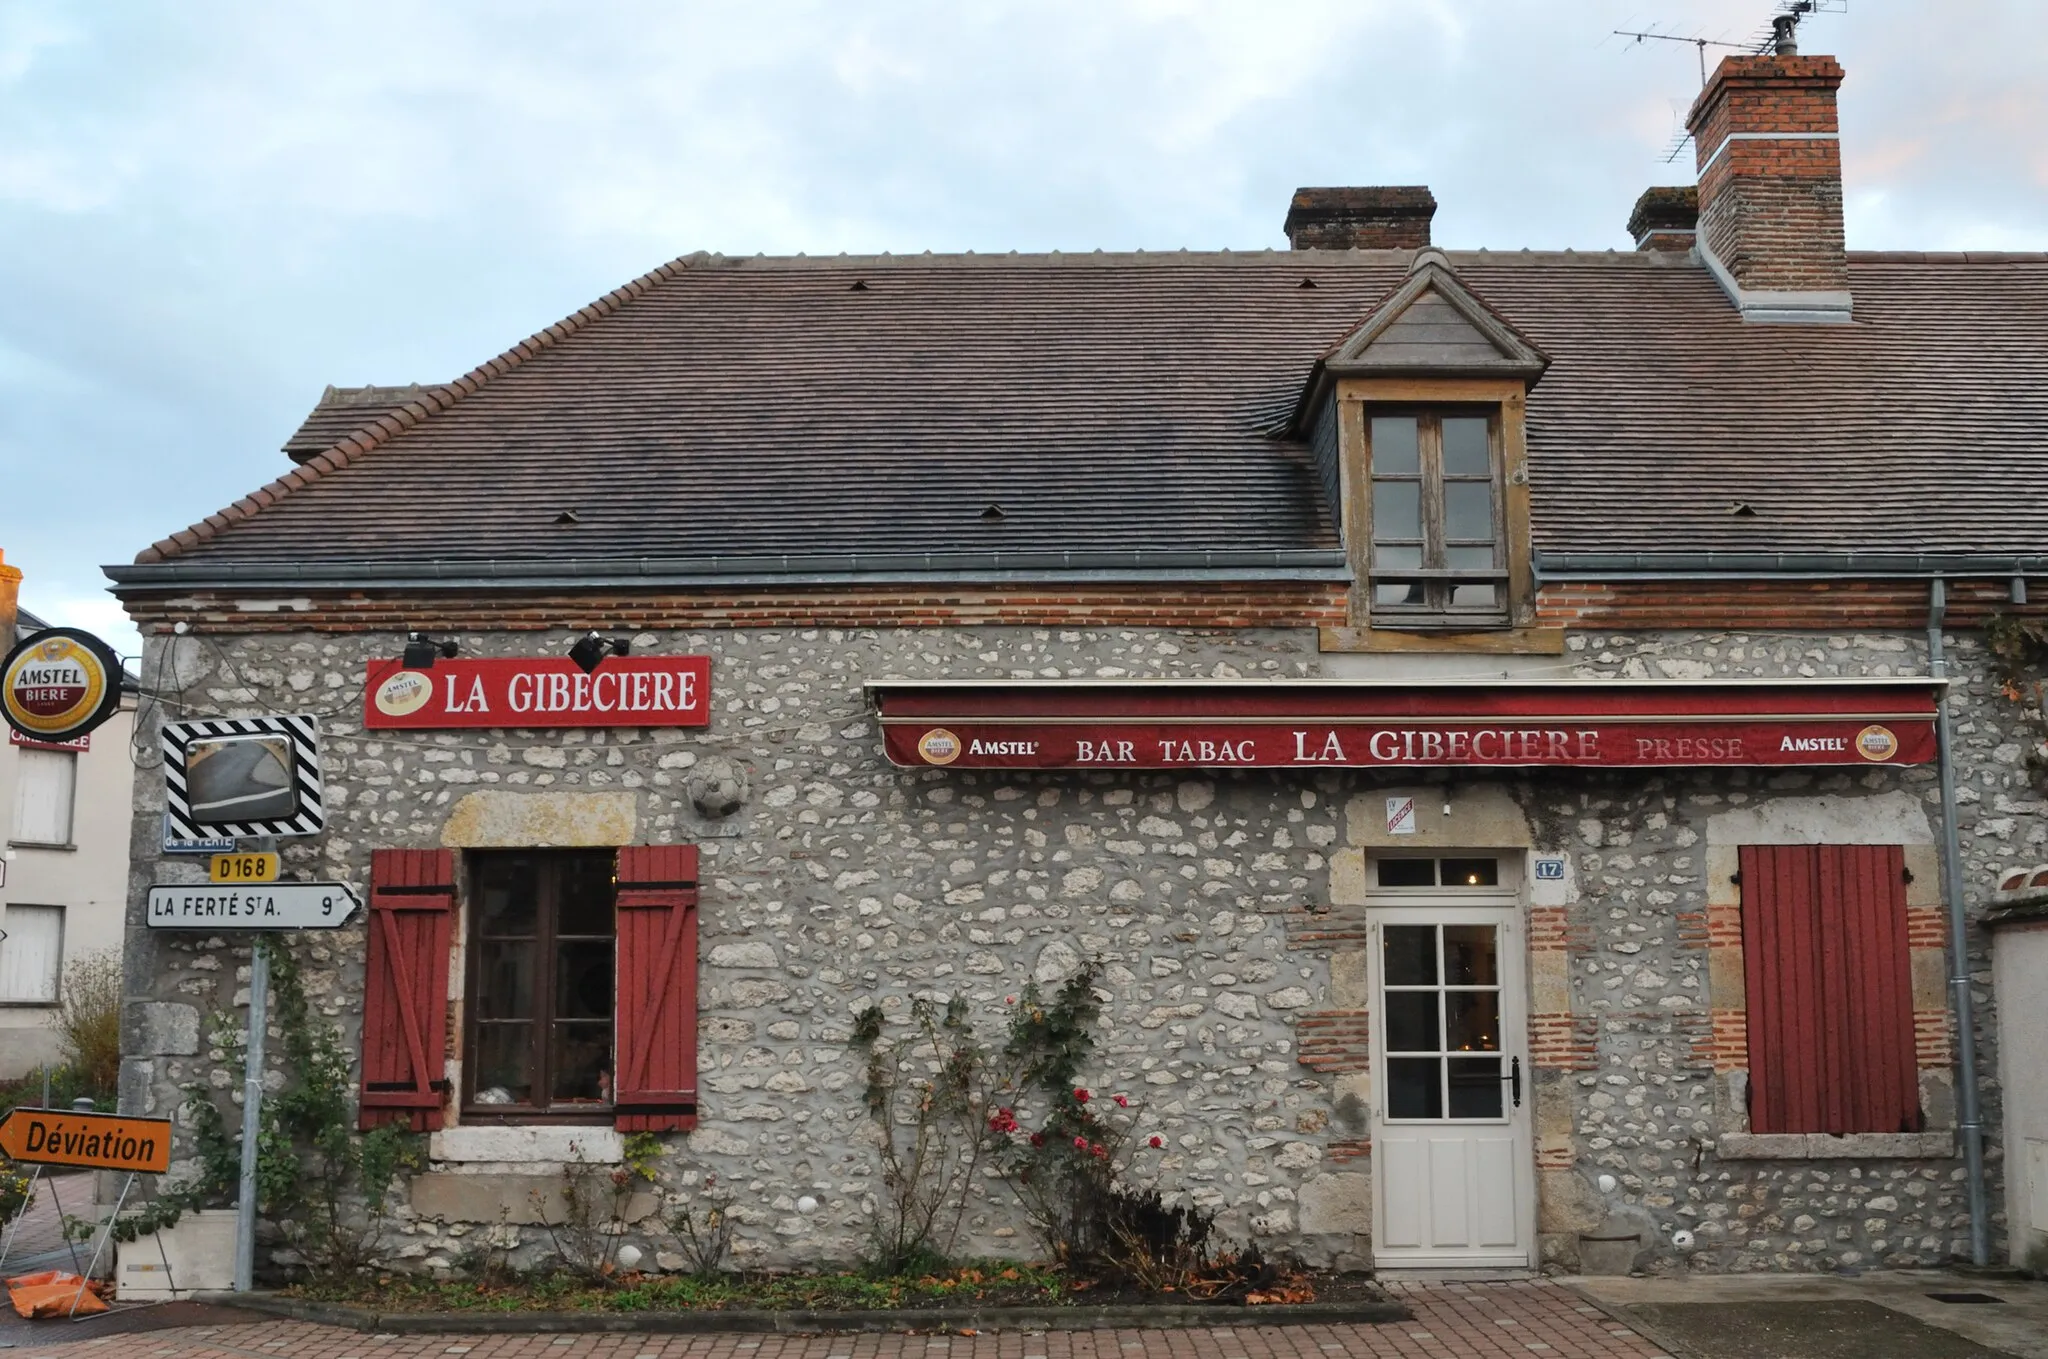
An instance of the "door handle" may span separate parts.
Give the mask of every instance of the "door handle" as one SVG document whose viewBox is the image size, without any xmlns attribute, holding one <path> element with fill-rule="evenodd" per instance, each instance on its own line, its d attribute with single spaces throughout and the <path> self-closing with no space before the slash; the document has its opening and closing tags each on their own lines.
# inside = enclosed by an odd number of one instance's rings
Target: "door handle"
<svg viewBox="0 0 2048 1359">
<path fill-rule="evenodd" d="M 1521 1060 L 1518 1055 L 1510 1058 L 1508 1073 L 1499 1078 L 1510 1083 L 1510 1091 L 1513 1107 L 1519 1108 L 1522 1101 L 1522 1079 Z"/>
</svg>

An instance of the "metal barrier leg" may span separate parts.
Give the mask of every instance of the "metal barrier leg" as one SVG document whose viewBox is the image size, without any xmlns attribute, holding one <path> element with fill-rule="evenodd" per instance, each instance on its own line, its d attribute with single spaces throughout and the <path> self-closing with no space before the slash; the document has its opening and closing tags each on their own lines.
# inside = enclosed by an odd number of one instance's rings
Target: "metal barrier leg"
<svg viewBox="0 0 2048 1359">
<path fill-rule="evenodd" d="M 42 1176 L 44 1166 L 37 1164 L 31 1174 L 22 1208 L 11 1224 L 5 1240 L 0 1242 L 0 1266 L 4 1266 L 13 1244 L 18 1238 L 21 1225 L 33 1203 L 35 1190 Z M 61 1230 L 61 1212 L 59 1218 Z"/>
<path fill-rule="evenodd" d="M 77 1244 L 66 1224 L 66 1216 L 63 1211 L 57 1189 L 58 1182 L 61 1177 L 52 1174 L 48 1188 L 51 1194 L 53 1208 L 57 1209 L 57 1216 L 62 1236 L 70 1256 L 74 1274 L 79 1271 Z"/>
<path fill-rule="evenodd" d="M 75 1296 L 69 1316 L 75 1321 L 77 1308 L 96 1268 L 102 1251 L 111 1238 L 113 1227 L 139 1173 L 130 1171 L 124 1183 L 113 1209 L 100 1233 L 89 1264 L 81 1279 L 80 1288 Z"/>
</svg>

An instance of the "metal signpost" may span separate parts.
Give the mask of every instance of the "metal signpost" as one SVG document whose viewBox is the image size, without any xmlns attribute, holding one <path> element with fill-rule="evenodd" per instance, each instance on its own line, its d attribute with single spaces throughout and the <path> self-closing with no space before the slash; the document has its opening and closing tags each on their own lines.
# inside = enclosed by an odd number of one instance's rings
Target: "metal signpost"
<svg viewBox="0 0 2048 1359">
<path fill-rule="evenodd" d="M 148 892 L 146 922 L 151 929 L 278 931 L 340 928 L 361 904 L 348 884 L 337 882 L 215 882 L 195 884 L 155 884 Z M 244 1092 L 234 1290 L 247 1293 L 253 1286 L 257 1163 L 269 981 L 268 951 L 259 942 L 252 948 Z M 215 865 L 213 875 L 235 876 L 239 870 L 276 873 L 275 855 L 262 852 L 231 856 L 237 860 L 268 859 L 267 863 Z"/>
</svg>

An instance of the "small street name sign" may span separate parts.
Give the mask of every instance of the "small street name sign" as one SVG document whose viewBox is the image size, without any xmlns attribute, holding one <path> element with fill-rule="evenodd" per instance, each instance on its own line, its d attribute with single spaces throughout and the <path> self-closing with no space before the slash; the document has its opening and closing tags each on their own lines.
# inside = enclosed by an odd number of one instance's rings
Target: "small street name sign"
<svg viewBox="0 0 2048 1359">
<path fill-rule="evenodd" d="M 243 885 L 209 884 L 154 885 L 148 890 L 147 923 L 150 928 L 218 930 L 225 929 L 283 930 L 339 928 L 361 904 L 350 888 L 341 882 L 287 882 Z"/>
</svg>

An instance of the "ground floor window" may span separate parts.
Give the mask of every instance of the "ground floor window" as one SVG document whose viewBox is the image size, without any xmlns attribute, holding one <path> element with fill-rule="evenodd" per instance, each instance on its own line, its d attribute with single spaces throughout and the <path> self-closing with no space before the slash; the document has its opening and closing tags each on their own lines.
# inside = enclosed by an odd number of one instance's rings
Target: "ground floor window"
<svg viewBox="0 0 2048 1359">
<path fill-rule="evenodd" d="M 1898 846 L 1742 846 L 1740 856 L 1743 965 L 1749 1059 L 1749 1120 L 1755 1133 L 1890 1133 L 1919 1131 L 1922 1126 L 1914 1036 L 1903 849 Z"/>
<path fill-rule="evenodd" d="M 59 981 L 62 962 L 64 907 L 14 903 L 0 913 L 0 1001 L 54 1004 L 59 998 Z"/>
<path fill-rule="evenodd" d="M 616 920 L 615 855 L 609 851 L 535 851 L 475 853 L 470 862 L 467 1102 L 474 1115 L 595 1117 L 608 1120 L 613 1101 Z"/>
</svg>

